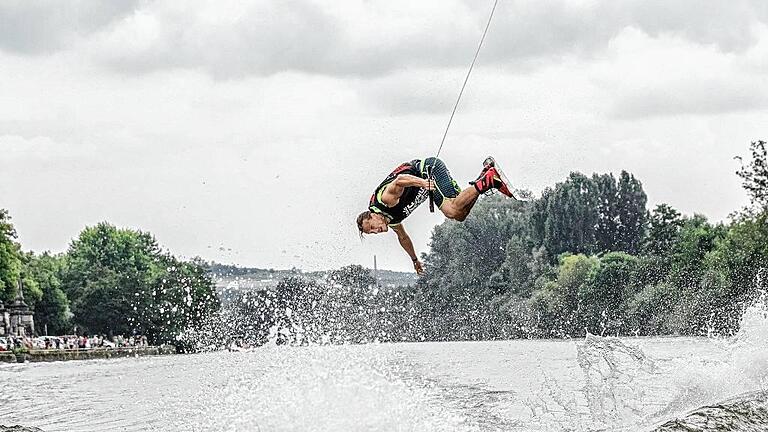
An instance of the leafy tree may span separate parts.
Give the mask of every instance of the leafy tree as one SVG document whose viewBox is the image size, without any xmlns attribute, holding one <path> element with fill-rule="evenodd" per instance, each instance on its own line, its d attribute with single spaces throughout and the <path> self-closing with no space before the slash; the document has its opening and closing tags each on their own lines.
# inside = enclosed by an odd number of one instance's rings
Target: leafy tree
<svg viewBox="0 0 768 432">
<path fill-rule="evenodd" d="M 621 252 L 611 252 L 600 258 L 599 265 L 595 266 L 588 282 L 582 285 L 578 295 L 585 327 L 592 333 L 601 334 L 608 333 L 613 334 L 627 331 L 624 321 L 626 314 L 626 302 L 636 294 L 634 278 L 637 267 L 637 260 L 634 256 Z"/>
<path fill-rule="evenodd" d="M 350 288 L 357 291 L 369 289 L 377 283 L 375 279 L 369 270 L 359 265 L 350 265 L 331 272 L 328 276 L 328 281 L 333 285 L 337 285 Z"/>
<path fill-rule="evenodd" d="M 596 248 L 595 240 L 596 228 L 598 224 L 598 191 L 593 181 L 582 174 L 573 172 L 564 183 L 559 183 L 547 198 L 546 216 L 544 226 L 543 246 L 552 254 L 557 255 L 567 252 L 592 254 Z"/>
<path fill-rule="evenodd" d="M 40 298 L 35 302 L 34 306 L 36 329 L 39 333 L 43 333 L 46 327 L 49 334 L 65 334 L 71 330 L 69 323 L 70 312 L 68 299 L 61 288 L 61 272 L 63 271 L 64 257 L 60 255 L 53 255 L 46 252 L 37 257 L 33 253 L 26 254 L 23 272 L 28 275 L 29 279 L 33 280 L 40 291 Z"/>
<path fill-rule="evenodd" d="M 535 286 L 537 279 L 551 270 L 546 250 L 542 247 L 531 250 L 528 242 L 518 236 L 514 236 L 509 241 L 506 248 L 506 258 L 499 268 L 490 277 L 489 286 L 492 294 L 507 296 L 511 295 L 529 297 Z"/>
<path fill-rule="evenodd" d="M 604 252 L 618 250 L 619 238 L 620 234 L 619 231 L 621 222 L 620 218 L 619 209 L 621 205 L 619 193 L 619 187 L 613 174 L 602 174 L 604 175 L 593 174 L 592 180 L 596 185 L 598 193 L 597 205 L 595 209 L 597 213 L 597 223 L 595 235 L 596 246 L 595 250 L 598 252 Z"/>
<path fill-rule="evenodd" d="M 533 293 L 530 304 L 534 315 L 538 321 L 538 327 L 543 330 L 543 336 L 568 336 L 583 335 L 584 326 L 583 313 L 584 302 L 592 299 L 584 297 L 590 292 L 588 286 L 594 272 L 598 269 L 600 264 L 597 258 L 581 254 L 575 255 L 562 255 L 555 280 L 544 282 L 543 286 Z"/>
<path fill-rule="evenodd" d="M 707 287 L 711 290 L 706 294 L 712 298 L 708 321 L 714 321 L 714 325 L 723 332 L 730 333 L 738 331 L 738 324 L 743 308 L 759 297 L 759 293 L 768 291 L 768 228 L 768 214 L 764 213 L 754 217 L 742 217 L 733 223 L 724 237 L 716 239 L 715 248 L 705 256 L 705 265 L 708 270 Z"/>
<path fill-rule="evenodd" d="M 154 238 L 150 234 L 119 228 L 104 222 L 92 227 L 85 228 L 70 246 L 67 255 L 67 267 L 62 279 L 62 287 L 70 300 L 75 323 L 85 326 L 91 332 L 114 334 L 130 334 L 135 328 L 133 324 L 146 309 L 145 304 L 153 295 L 153 283 L 163 270 L 154 261 L 160 254 L 160 250 Z"/>
<path fill-rule="evenodd" d="M 618 182 L 612 174 L 594 175 L 590 178 L 574 171 L 565 182 L 557 184 L 554 189 L 546 189 L 541 199 L 535 202 L 530 220 L 531 228 L 531 236 L 535 244 L 542 245 L 555 257 L 564 252 L 589 254 L 613 251 L 624 251 L 632 254 L 637 253 L 644 235 L 647 212 L 645 208 L 647 199 L 641 183 L 626 171 L 622 171 Z"/>
<path fill-rule="evenodd" d="M 725 236 L 726 228 L 721 225 L 714 226 L 707 221 L 706 217 L 698 215 L 685 219 L 679 235 L 679 240 L 674 246 L 671 252 L 672 267 L 670 277 L 673 284 L 688 292 L 695 292 L 704 267 L 704 260 L 707 254 L 714 249 L 717 240 Z"/>
<path fill-rule="evenodd" d="M 768 210 L 768 152 L 765 141 L 759 140 L 750 144 L 751 160 L 748 165 L 742 167 L 737 171 L 737 175 L 742 178 L 742 185 L 749 194 L 753 205 L 763 211 Z M 738 156 L 737 159 L 742 160 Z"/>
<path fill-rule="evenodd" d="M 627 302 L 627 329 L 629 333 L 649 335 L 675 334 L 675 328 L 670 324 L 674 309 L 678 302 L 675 287 L 663 282 L 646 285 Z"/>
<path fill-rule="evenodd" d="M 646 223 L 647 211 L 646 209 L 647 197 L 640 182 L 632 175 L 622 170 L 618 184 L 617 201 L 618 219 L 619 223 L 618 227 L 616 247 L 611 250 L 622 251 L 632 254 L 638 253 L 643 239 Z"/>
<path fill-rule="evenodd" d="M 666 204 L 658 204 L 650 215 L 648 222 L 647 235 L 644 240 L 642 249 L 643 253 L 660 256 L 667 256 L 672 250 L 674 246 L 680 239 L 680 232 L 684 224 L 684 221 L 680 212 Z"/>
<path fill-rule="evenodd" d="M 127 334 L 138 332 L 145 334 L 154 342 L 174 341 L 174 335 L 183 331 L 185 326 L 199 325 L 206 315 L 219 308 L 212 282 L 199 263 L 183 263 L 162 252 L 155 239 L 148 233 L 126 229 L 120 229 L 104 222 L 83 230 L 70 246 L 67 255 L 66 266 L 62 276 L 62 288 L 70 299 L 74 322 L 92 333 Z"/>
<path fill-rule="evenodd" d="M 529 228 L 530 238 L 533 244 L 544 247 L 544 240 L 546 236 L 546 231 L 548 215 L 547 209 L 548 209 L 550 200 L 553 196 L 554 190 L 547 186 L 543 191 L 540 198 L 533 201 L 529 220 L 530 226 Z M 556 265 L 556 260 L 552 262 Z"/>
<path fill-rule="evenodd" d="M 512 237 L 527 238 L 530 224 L 528 206 L 524 203 L 507 200 L 497 197 L 479 200 L 466 222 L 460 223 L 449 221 L 435 228 L 432 237 L 430 254 L 425 258 L 426 272 L 420 283 L 429 288 L 434 295 L 435 304 L 439 309 L 455 310 L 455 304 L 463 302 L 476 302 L 495 294 L 499 288 L 491 282 L 491 277 L 501 266 L 505 259 L 507 245 Z"/>
<path fill-rule="evenodd" d="M 10 221 L 10 217 L 6 209 L 0 209 L 0 300 L 7 302 L 11 301 L 16 291 L 17 282 L 20 276 L 21 264 L 21 257 L 20 246 L 15 240 L 17 237 L 15 229 Z"/>
<path fill-rule="evenodd" d="M 173 343 L 180 346 L 181 340 L 177 336 L 185 333 L 188 329 L 195 328 L 217 312 L 220 306 L 210 275 L 205 270 L 204 263 L 198 261 L 186 262 L 178 260 L 169 253 L 157 258 L 157 263 L 165 270 L 162 275 L 154 280 L 152 296 L 139 303 L 144 307 L 142 313 L 133 315 L 131 324 L 141 333 L 146 334 L 151 340 Z"/>
<path fill-rule="evenodd" d="M 712 288 L 721 289 L 711 283 L 715 280 L 712 274 L 708 274 L 707 257 L 710 252 L 714 250 L 717 243 L 725 236 L 727 231 L 723 225 L 712 225 L 701 214 L 685 219 L 680 234 L 679 240 L 674 246 L 670 255 L 670 268 L 667 280 L 670 287 L 674 290 L 673 294 L 677 300 L 672 316 L 672 323 L 669 329 L 678 334 L 697 334 L 704 331 L 713 309 L 717 295 L 712 292 Z"/>
</svg>

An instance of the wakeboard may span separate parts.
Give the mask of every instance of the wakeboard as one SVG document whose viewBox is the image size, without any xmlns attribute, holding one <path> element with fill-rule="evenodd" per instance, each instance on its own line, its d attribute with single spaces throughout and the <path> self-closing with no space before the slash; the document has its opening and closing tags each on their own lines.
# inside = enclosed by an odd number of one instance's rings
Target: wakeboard
<svg viewBox="0 0 768 432">
<path fill-rule="evenodd" d="M 483 163 L 484 167 L 494 167 L 496 171 L 501 179 L 507 186 L 512 194 L 512 198 L 517 201 L 529 201 L 531 198 L 530 191 L 514 188 L 513 183 L 509 179 L 496 161 L 492 156 L 488 156 Z"/>
</svg>

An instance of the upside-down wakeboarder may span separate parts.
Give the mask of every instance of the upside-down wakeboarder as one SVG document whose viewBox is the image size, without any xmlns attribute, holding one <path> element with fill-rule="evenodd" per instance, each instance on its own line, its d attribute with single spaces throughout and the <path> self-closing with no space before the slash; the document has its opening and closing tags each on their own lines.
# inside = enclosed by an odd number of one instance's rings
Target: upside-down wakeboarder
<svg viewBox="0 0 768 432">
<path fill-rule="evenodd" d="M 462 190 L 452 177 L 443 161 L 435 157 L 430 157 L 422 160 L 418 159 L 402 164 L 392 171 L 376 189 L 370 199 L 369 208 L 358 216 L 356 221 L 360 235 L 386 232 L 390 227 L 397 234 L 399 243 L 412 260 L 415 271 L 419 274 L 423 272 L 423 265 L 419 260 L 411 240 L 401 223 L 432 194 L 436 205 L 447 218 L 458 221 L 464 221 L 480 195 L 494 189 L 509 197 L 515 198 L 511 191 L 509 182 L 492 157 L 485 158 L 483 169 L 477 179 L 469 183 L 473 187 Z"/>
</svg>

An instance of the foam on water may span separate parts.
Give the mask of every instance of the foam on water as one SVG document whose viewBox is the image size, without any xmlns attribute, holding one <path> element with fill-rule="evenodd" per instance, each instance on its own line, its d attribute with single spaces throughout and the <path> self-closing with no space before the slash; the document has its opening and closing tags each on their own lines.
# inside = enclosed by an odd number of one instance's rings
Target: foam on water
<svg viewBox="0 0 768 432">
<path fill-rule="evenodd" d="M 740 330 L 732 338 L 712 339 L 713 344 L 721 350 L 722 356 L 718 359 L 677 358 L 672 364 L 680 371 L 672 376 L 678 394 L 668 405 L 668 412 L 685 407 L 690 408 L 720 401 L 742 393 L 764 390 L 768 381 L 768 310 L 763 300 L 746 309 L 741 320 Z"/>
<path fill-rule="evenodd" d="M 222 416 L 230 420 L 225 430 L 290 431 L 348 431 L 355 430 L 378 431 L 468 431 L 475 430 L 464 416 L 432 403 L 429 389 L 405 381 L 391 372 L 387 361 L 364 347 L 319 347 L 283 347 L 266 347 L 254 353 L 243 353 L 235 355 L 266 357 L 271 359 L 270 364 L 265 364 L 259 377 L 250 375 L 241 382 L 231 382 L 216 391 L 215 397 L 221 400 L 220 406 L 229 411 Z"/>
<path fill-rule="evenodd" d="M 768 430 L 760 415 L 762 408 L 750 410 L 754 407 L 764 407 L 764 392 L 768 383 L 768 309 L 763 300 L 745 310 L 739 331 L 734 337 L 703 340 L 713 349 L 709 356 L 696 351 L 686 351 L 686 347 L 700 347 L 697 339 L 669 338 L 667 345 L 678 347 L 674 356 L 664 355 L 656 359 L 646 351 L 655 351 L 664 339 L 623 339 L 590 335 L 577 344 L 577 361 L 582 372 L 584 404 L 579 404 L 576 397 L 559 394 L 554 386 L 548 385 L 549 400 L 569 400 L 569 404 L 560 404 L 575 418 L 579 418 L 579 426 L 563 427 L 561 420 L 543 417 L 561 430 L 578 430 L 643 431 L 670 419 L 693 413 L 699 407 L 714 404 L 718 408 L 707 413 L 710 417 L 719 413 L 728 418 L 733 416 L 729 405 L 724 408 L 719 404 L 741 394 L 738 407 L 751 407 L 738 416 L 740 424 L 749 423 L 749 412 L 755 412 L 756 430 Z M 763 398 L 750 401 L 750 395 Z"/>
<path fill-rule="evenodd" d="M 740 330 L 731 343 L 731 362 L 734 368 L 748 383 L 756 385 L 764 391 L 768 383 L 768 307 L 765 302 L 765 295 L 758 304 L 747 309 L 742 318 Z"/>
<path fill-rule="evenodd" d="M 578 345 L 578 362 L 584 373 L 584 393 L 588 403 L 592 426 L 599 429 L 615 427 L 638 422 L 644 415 L 643 407 L 649 404 L 646 380 L 655 373 L 656 365 L 639 347 L 628 344 L 616 338 L 587 335 L 586 339 Z"/>
</svg>

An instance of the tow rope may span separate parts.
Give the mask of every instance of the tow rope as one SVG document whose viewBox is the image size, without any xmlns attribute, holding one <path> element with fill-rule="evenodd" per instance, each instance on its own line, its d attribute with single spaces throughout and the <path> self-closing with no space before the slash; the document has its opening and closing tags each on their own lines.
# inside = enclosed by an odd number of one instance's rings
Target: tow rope
<svg viewBox="0 0 768 432">
<path fill-rule="evenodd" d="M 467 73 L 455 103 L 441 141 L 437 152 L 435 155 L 435 159 L 438 157 L 442 149 L 450 127 L 460 101 L 481 49 L 487 34 L 495 11 L 499 0 L 494 0 L 493 6 L 488 18 L 488 20 L 481 38 Z M 434 190 L 430 187 L 429 191 L 430 212 L 434 212 Z M 434 182 L 431 172 L 431 168 L 428 168 L 428 179 L 427 179 L 431 186 Z"/>
</svg>

